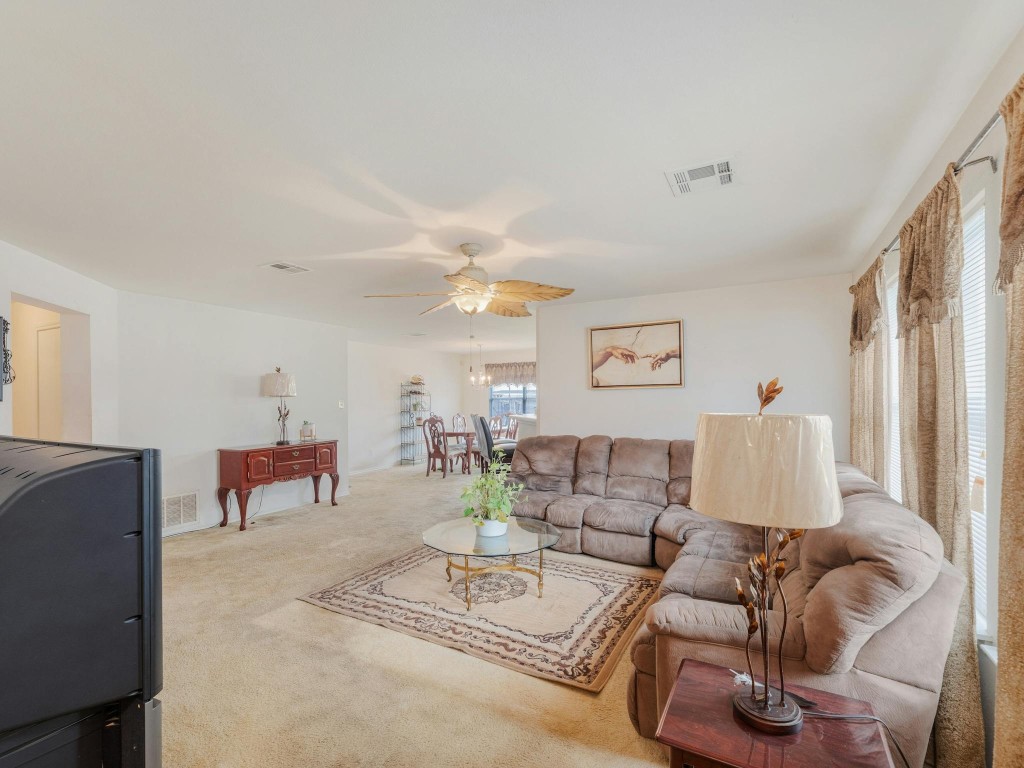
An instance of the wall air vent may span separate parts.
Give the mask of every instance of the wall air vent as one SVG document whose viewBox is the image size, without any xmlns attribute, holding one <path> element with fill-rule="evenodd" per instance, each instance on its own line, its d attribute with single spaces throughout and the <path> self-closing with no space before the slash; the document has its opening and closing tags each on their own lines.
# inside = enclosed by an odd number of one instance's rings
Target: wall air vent
<svg viewBox="0 0 1024 768">
<path fill-rule="evenodd" d="M 286 262 L 276 262 L 265 265 L 267 268 L 283 272 L 289 274 L 297 274 L 311 271 L 310 269 L 294 264 Z"/>
<path fill-rule="evenodd" d="M 679 170 L 665 172 L 665 176 L 674 196 L 678 197 L 701 191 L 709 191 L 734 183 L 734 169 L 731 161 L 724 160 L 718 162 L 702 164 Z"/>
<path fill-rule="evenodd" d="M 198 490 L 180 495 L 166 497 L 162 498 L 162 529 L 176 528 L 182 526 L 194 525 L 198 520 Z"/>
</svg>

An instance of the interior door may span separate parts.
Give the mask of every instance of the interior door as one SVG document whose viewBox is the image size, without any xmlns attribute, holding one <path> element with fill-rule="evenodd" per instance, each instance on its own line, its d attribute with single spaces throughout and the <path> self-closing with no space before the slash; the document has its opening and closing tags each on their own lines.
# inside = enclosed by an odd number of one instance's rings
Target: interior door
<svg viewBox="0 0 1024 768">
<path fill-rule="evenodd" d="M 61 440 L 63 436 L 63 424 L 61 378 L 61 336 L 59 327 L 42 328 L 37 331 L 37 376 L 38 438 L 45 440 Z"/>
</svg>

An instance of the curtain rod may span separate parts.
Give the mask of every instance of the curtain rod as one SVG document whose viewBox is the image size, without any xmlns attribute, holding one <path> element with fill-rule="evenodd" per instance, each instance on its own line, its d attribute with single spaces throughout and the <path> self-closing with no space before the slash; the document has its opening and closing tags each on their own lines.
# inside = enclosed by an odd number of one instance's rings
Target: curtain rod
<svg viewBox="0 0 1024 768">
<path fill-rule="evenodd" d="M 997 170 L 996 159 L 991 155 L 968 162 L 968 160 L 992 131 L 1001 118 L 1001 114 L 997 111 L 990 119 L 979 133 L 967 147 L 954 166 L 954 173 L 981 162 L 990 161 L 993 173 Z M 894 250 L 899 243 L 899 235 L 898 233 L 882 252 L 883 256 Z"/>
</svg>

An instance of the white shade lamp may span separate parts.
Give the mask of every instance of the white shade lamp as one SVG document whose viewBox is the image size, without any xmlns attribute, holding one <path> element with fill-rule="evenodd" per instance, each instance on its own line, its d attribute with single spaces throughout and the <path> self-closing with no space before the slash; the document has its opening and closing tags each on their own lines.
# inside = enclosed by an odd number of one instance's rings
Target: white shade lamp
<svg viewBox="0 0 1024 768">
<path fill-rule="evenodd" d="M 276 367 L 274 372 L 265 374 L 261 378 L 261 395 L 265 397 L 277 397 L 281 400 L 278 409 L 278 420 L 280 428 L 280 438 L 276 445 L 285 445 L 289 444 L 287 432 L 287 420 L 290 413 L 283 398 L 296 396 L 296 384 L 294 375 L 282 372 L 280 367 Z"/>
<path fill-rule="evenodd" d="M 782 661 L 782 647 L 786 626 L 786 600 L 781 581 L 787 566 L 781 550 L 806 529 L 827 527 L 836 524 L 842 516 L 842 504 L 836 476 L 830 417 L 822 415 L 789 415 L 701 414 L 698 421 L 692 475 L 691 508 L 710 517 L 762 528 L 762 553 L 748 561 L 750 598 L 737 578 L 737 597 L 748 613 L 747 659 L 752 689 L 735 694 L 734 709 L 746 723 L 769 733 L 793 733 L 801 730 L 803 717 L 799 705 L 786 697 Z M 782 630 L 778 641 L 780 686 L 776 691 L 770 687 L 769 613 L 776 595 L 782 600 Z M 750 641 L 759 629 L 764 685 L 755 684 L 750 659 Z M 773 550 L 769 539 L 775 539 Z"/>
</svg>

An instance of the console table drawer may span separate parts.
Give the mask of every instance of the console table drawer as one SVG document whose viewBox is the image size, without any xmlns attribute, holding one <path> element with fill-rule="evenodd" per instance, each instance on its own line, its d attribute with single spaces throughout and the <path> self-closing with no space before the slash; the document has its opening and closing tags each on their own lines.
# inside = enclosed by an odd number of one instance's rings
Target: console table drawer
<svg viewBox="0 0 1024 768">
<path fill-rule="evenodd" d="M 313 460 L 315 456 L 315 448 L 313 445 L 290 448 L 282 448 L 274 450 L 274 460 L 276 464 L 294 463 L 299 461 Z"/>
<path fill-rule="evenodd" d="M 307 460 L 300 460 L 294 461 L 290 460 L 282 462 L 275 460 L 274 469 L 274 477 L 288 476 L 296 474 L 312 473 L 315 467 L 315 461 L 311 458 Z"/>
</svg>

